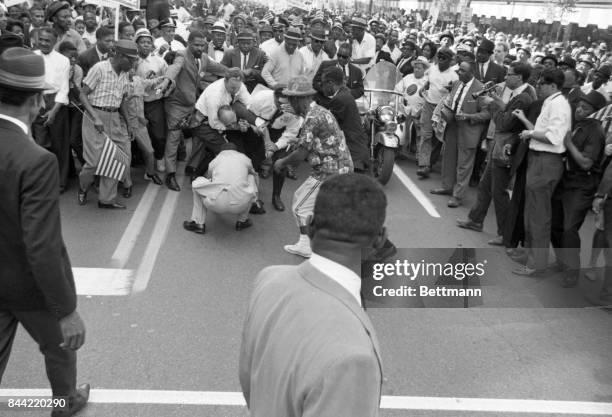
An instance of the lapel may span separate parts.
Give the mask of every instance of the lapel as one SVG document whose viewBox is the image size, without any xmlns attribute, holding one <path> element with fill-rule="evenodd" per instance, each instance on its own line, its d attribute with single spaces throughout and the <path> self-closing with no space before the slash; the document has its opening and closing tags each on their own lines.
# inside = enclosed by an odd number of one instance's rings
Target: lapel
<svg viewBox="0 0 612 417">
<path fill-rule="evenodd" d="M 299 265 L 297 270 L 301 277 L 314 286 L 334 297 L 344 304 L 361 322 L 372 343 L 373 349 L 376 355 L 380 370 L 381 384 L 382 386 L 382 363 L 379 344 L 370 319 L 351 294 L 337 283 L 319 271 L 307 261 Z"/>
</svg>

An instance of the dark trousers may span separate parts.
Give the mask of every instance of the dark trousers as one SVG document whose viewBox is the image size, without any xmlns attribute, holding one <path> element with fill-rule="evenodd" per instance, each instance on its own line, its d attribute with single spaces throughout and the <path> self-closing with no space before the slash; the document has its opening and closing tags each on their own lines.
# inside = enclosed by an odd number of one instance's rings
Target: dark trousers
<svg viewBox="0 0 612 417">
<path fill-rule="evenodd" d="M 470 220 L 481 224 L 484 220 L 491 202 L 493 199 L 496 216 L 497 228 L 497 235 L 502 237 L 505 226 L 505 219 L 508 213 L 510 198 L 507 189 L 511 178 L 510 173 L 510 168 L 498 165 L 496 162 L 490 159 L 486 165 L 483 175 L 479 183 L 476 203 L 472 208 L 468 216 Z"/>
<path fill-rule="evenodd" d="M 529 150 L 525 197 L 525 220 L 526 245 L 529 251 L 527 266 L 539 270 L 547 269 L 548 264 L 548 256 L 551 238 L 552 210 L 552 199 L 554 191 L 563 174 L 564 167 L 561 155 Z"/>
<path fill-rule="evenodd" d="M 265 159 L 265 149 L 263 139 L 258 135 L 249 129 L 247 132 L 235 131 L 228 131 L 226 134 L 228 141 L 236 144 L 238 151 L 244 153 L 251 159 L 253 167 L 256 171 L 260 170 L 262 163 Z"/>
<path fill-rule="evenodd" d="M 38 343 L 40 351 L 44 355 L 46 371 L 51 387 L 54 396 L 74 396 L 76 387 L 76 352 L 71 350 L 64 350 L 58 346 L 63 340 L 58 319 L 46 310 L 22 311 L 14 311 L 0 310 L 0 383 L 8 362 L 15 334 L 20 322 L 33 339 Z"/>
<path fill-rule="evenodd" d="M 604 281 L 601 293 L 601 299 L 608 301 L 612 304 L 612 248 L 612 237 L 612 200 L 608 199 L 604 206 L 604 231 L 606 239 L 607 248 L 604 252 L 605 256 L 605 265 Z"/>
<path fill-rule="evenodd" d="M 516 248 L 520 243 L 524 243 L 525 236 L 524 225 L 525 188 L 526 181 L 527 161 L 527 155 L 516 169 L 512 194 L 507 213 L 505 216 L 503 236 L 503 245 L 507 248 Z"/>
<path fill-rule="evenodd" d="M 83 114 L 76 108 L 74 107 L 68 107 L 69 121 L 69 128 L 70 146 L 76 155 L 77 158 L 82 166 L 85 162 L 83 156 L 82 126 Z"/>
<path fill-rule="evenodd" d="M 196 166 L 195 174 L 197 176 L 202 176 L 206 174 L 210 162 L 221 152 L 221 146 L 227 142 L 225 138 L 216 130 L 211 128 L 207 125 L 201 125 L 193 130 L 192 134 L 193 142 L 192 156 L 196 151 L 200 155 L 199 157 L 190 161 L 190 166 Z"/>
<path fill-rule="evenodd" d="M 564 268 L 578 275 L 580 268 L 580 256 L 581 240 L 579 235 L 579 231 L 587 214 L 591 208 L 598 181 L 594 178 L 579 188 L 565 188 L 562 184 L 558 186 L 553 197 L 552 204 L 552 214 L 551 241 L 556 253 L 557 260 L 561 262 Z"/>
<path fill-rule="evenodd" d="M 46 107 L 39 115 L 32 124 L 32 134 L 35 140 L 39 145 L 52 152 L 56 157 L 58 161 L 60 178 L 60 188 L 65 188 L 68 178 L 69 169 L 70 147 L 68 109 L 65 105 L 59 109 L 52 124 L 48 126 L 44 126 L 45 119 L 41 116 L 52 108 L 54 103 L 52 96 L 45 96 Z"/>
<path fill-rule="evenodd" d="M 154 151 L 154 157 L 159 160 L 163 159 L 165 150 L 167 131 L 167 127 L 163 99 L 150 102 L 144 102 L 144 111 L 145 117 L 148 121 L 147 128 L 152 144 Z"/>
</svg>

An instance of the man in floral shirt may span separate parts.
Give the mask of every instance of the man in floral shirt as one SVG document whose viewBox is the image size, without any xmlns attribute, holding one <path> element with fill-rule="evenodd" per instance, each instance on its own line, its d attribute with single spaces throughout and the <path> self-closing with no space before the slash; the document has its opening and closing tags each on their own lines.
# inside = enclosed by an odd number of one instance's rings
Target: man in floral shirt
<svg viewBox="0 0 612 417">
<path fill-rule="evenodd" d="M 274 171 L 279 172 L 289 164 L 302 162 L 306 158 L 312 167 L 310 175 L 300 187 L 295 192 L 292 206 L 300 231 L 299 241 L 293 245 L 286 245 L 284 248 L 287 252 L 308 258 L 312 254 L 309 238 L 307 234 L 308 225 L 312 216 L 315 200 L 322 182 L 333 175 L 353 172 L 353 163 L 342 131 L 331 112 L 313 102 L 313 97 L 316 93 L 308 79 L 302 75 L 290 80 L 287 88 L 283 90 L 283 94 L 288 97 L 290 105 L 296 115 L 306 117 L 293 152 L 284 158 L 277 160 L 274 165 Z"/>
</svg>

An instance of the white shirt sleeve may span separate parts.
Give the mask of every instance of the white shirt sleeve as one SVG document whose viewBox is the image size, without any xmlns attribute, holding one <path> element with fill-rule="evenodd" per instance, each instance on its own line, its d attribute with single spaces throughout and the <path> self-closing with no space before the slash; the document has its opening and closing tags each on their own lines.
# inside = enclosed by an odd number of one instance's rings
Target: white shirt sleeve
<svg viewBox="0 0 612 417">
<path fill-rule="evenodd" d="M 57 56 L 57 68 L 54 69 L 58 72 L 58 79 L 57 77 L 58 85 L 58 90 L 56 94 L 55 101 L 56 103 L 60 103 L 65 105 L 69 105 L 68 93 L 69 95 L 69 83 L 70 67 L 70 63 L 68 59 L 62 55 Z"/>
</svg>

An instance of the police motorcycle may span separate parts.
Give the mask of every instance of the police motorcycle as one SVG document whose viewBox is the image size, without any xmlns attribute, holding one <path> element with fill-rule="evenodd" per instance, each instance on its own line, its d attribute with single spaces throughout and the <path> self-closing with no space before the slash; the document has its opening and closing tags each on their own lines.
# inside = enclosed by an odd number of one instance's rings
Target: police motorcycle
<svg viewBox="0 0 612 417">
<path fill-rule="evenodd" d="M 401 74 L 394 65 L 386 61 L 380 61 L 368 71 L 363 81 L 364 85 L 364 95 L 357 100 L 357 105 L 361 115 L 365 130 L 370 134 L 370 160 L 374 177 L 383 185 L 389 181 L 400 145 L 400 139 L 397 133 L 398 125 L 404 123 L 404 115 L 399 113 L 400 105 L 403 95 L 395 90 L 395 86 L 402 78 Z"/>
</svg>

